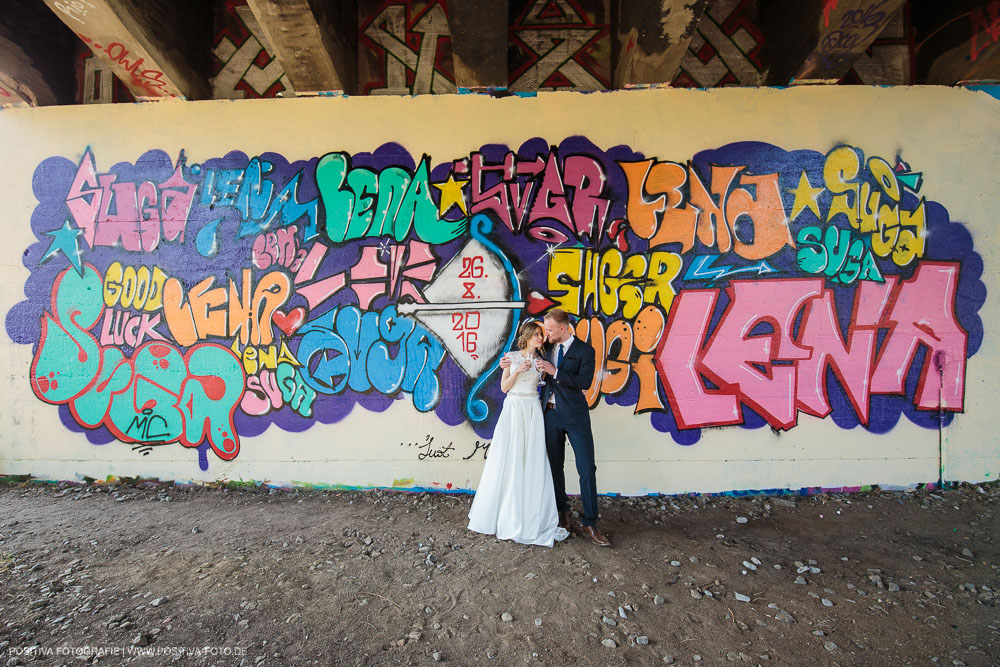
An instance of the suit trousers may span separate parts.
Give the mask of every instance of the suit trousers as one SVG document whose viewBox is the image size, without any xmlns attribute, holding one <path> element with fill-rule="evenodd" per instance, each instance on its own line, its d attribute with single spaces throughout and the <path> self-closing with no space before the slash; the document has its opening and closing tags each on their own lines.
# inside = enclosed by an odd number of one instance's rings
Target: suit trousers
<svg viewBox="0 0 1000 667">
<path fill-rule="evenodd" d="M 557 511 L 564 512 L 569 511 L 569 503 L 565 488 L 565 442 L 568 437 L 573 450 L 580 481 L 581 497 L 583 512 L 582 525 L 587 526 L 596 526 L 598 514 L 597 503 L 596 472 L 594 449 L 594 442 L 589 422 L 566 422 L 556 408 L 546 407 L 544 411 L 545 438 L 548 457 L 552 472 Z"/>
</svg>

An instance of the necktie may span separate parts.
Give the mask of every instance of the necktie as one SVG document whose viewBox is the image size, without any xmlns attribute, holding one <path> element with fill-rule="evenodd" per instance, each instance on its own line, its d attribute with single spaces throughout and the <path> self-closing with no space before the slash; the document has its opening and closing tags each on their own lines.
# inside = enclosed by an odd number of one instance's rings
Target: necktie
<svg viewBox="0 0 1000 667">
<path fill-rule="evenodd" d="M 561 363 L 563 359 L 564 347 L 562 343 L 560 343 L 557 355 L 557 359 L 556 363 L 557 369 Z"/>
</svg>

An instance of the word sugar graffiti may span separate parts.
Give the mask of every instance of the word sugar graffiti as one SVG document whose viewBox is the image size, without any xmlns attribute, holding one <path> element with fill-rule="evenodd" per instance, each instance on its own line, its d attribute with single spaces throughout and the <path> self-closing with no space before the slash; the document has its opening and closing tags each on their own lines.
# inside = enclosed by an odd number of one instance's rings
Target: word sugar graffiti
<svg viewBox="0 0 1000 667">
<path fill-rule="evenodd" d="M 348 418 L 355 405 L 377 411 L 399 401 L 448 425 L 470 424 L 484 453 L 504 395 L 498 388 L 499 358 L 513 346 L 520 323 L 558 305 L 575 317 L 575 334 L 595 350 L 596 373 L 584 396 L 600 420 L 602 403 L 630 406 L 654 428 L 687 445 L 698 440 L 701 429 L 733 425 L 793 428 L 800 412 L 881 433 L 893 428 L 901 415 L 929 429 L 963 411 L 967 361 L 983 343 L 981 261 L 965 226 L 951 221 L 943 206 L 920 195 L 922 176 L 898 155 L 889 159 L 841 144 L 824 153 L 745 141 L 670 160 L 619 146 L 603 151 L 581 136 L 554 145 L 537 136 L 516 147 L 490 144 L 460 155 L 414 155 L 390 142 L 367 154 L 331 150 L 293 163 L 275 152 L 253 157 L 236 151 L 191 166 L 156 149 L 102 173 L 90 149 L 71 159 L 54 156 L 37 165 L 32 183 L 39 203 L 30 219 L 36 242 L 24 254 L 27 299 L 8 312 L 7 331 L 15 342 L 36 346 L 29 379 L 36 397 L 61 406 L 66 425 L 93 429 L 92 439 L 210 448 L 227 461 L 239 453 L 239 432 L 258 435 L 272 424 L 291 432 Z M 426 457 L 434 460 L 447 439 L 440 435 Z"/>
<path fill-rule="evenodd" d="M 195 346 L 184 355 L 170 344 L 151 342 L 137 349 L 131 357 L 126 359 L 118 347 L 102 347 L 89 331 L 100 319 L 104 306 L 101 296 L 102 278 L 93 266 L 86 265 L 82 275 L 70 269 L 61 272 L 52 291 L 52 311 L 44 314 L 41 320 L 40 343 L 30 370 L 31 386 L 37 397 L 50 404 L 67 404 L 76 422 L 89 429 L 103 424 L 122 442 L 178 442 L 187 447 L 196 447 L 207 439 L 216 455 L 225 460 L 234 459 L 239 453 L 239 438 L 233 422 L 233 415 L 243 392 L 243 374 L 238 359 L 226 348 L 211 344 Z"/>
</svg>

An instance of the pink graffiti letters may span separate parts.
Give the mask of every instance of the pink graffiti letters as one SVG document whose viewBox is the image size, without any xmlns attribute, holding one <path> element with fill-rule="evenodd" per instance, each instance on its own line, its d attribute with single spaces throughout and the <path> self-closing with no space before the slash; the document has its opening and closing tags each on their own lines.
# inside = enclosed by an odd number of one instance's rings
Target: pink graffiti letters
<svg viewBox="0 0 1000 667">
<path fill-rule="evenodd" d="M 77 226 L 84 231 L 83 237 L 91 247 L 120 245 L 125 250 L 133 252 L 153 252 L 159 245 L 161 240 L 183 242 L 186 223 L 194 197 L 196 185 L 188 182 L 183 177 L 180 159 L 170 179 L 158 184 L 147 181 L 137 183 L 129 181 L 117 182 L 119 175 L 112 173 L 97 173 L 93 153 L 88 149 L 82 157 L 74 180 L 66 197 L 66 204 Z"/>
<path fill-rule="evenodd" d="M 503 396 L 491 378 L 521 321 L 558 305 L 571 313 L 576 334 L 595 350 L 596 374 L 584 397 L 599 416 L 604 403 L 625 406 L 682 445 L 696 442 L 702 429 L 732 425 L 791 429 L 802 414 L 879 434 L 893 430 L 902 415 L 922 428 L 938 428 L 963 411 L 967 362 L 982 346 L 986 283 L 970 231 L 922 193 L 923 174 L 897 155 L 887 159 L 844 144 L 822 152 L 744 141 L 668 160 L 623 145 L 603 150 L 582 136 L 570 136 L 556 146 L 538 136 L 514 148 L 490 144 L 438 161 L 388 142 L 369 153 L 329 152 L 292 163 L 276 152 L 253 157 L 234 151 L 192 166 L 157 149 L 101 172 L 91 149 L 71 160 L 54 155 L 38 165 L 31 183 L 39 202 L 30 219 L 35 242 L 24 252 L 26 298 L 7 313 L 9 338 L 35 348 L 29 376 L 34 396 L 55 406 L 67 427 L 91 429 L 88 439 L 197 446 L 203 471 L 209 449 L 226 461 L 238 455 L 241 433 L 255 435 L 272 425 L 292 432 L 344 419 L 357 407 L 381 410 L 398 399 L 451 425 L 468 423 L 486 443 Z M 875 15 L 861 12 L 849 19 L 863 28 Z"/>
<path fill-rule="evenodd" d="M 821 417 L 831 412 L 824 385 L 826 368 L 832 368 L 841 381 L 860 420 L 868 422 L 868 401 L 871 394 L 904 394 L 903 379 L 920 345 L 928 348 L 913 403 L 920 410 L 962 411 L 967 336 L 954 317 L 958 267 L 954 263 L 922 263 L 911 280 L 900 281 L 894 276 L 882 285 L 865 281 L 858 292 L 852 323 L 845 342 L 837 325 L 832 294 L 819 279 L 783 279 L 760 282 L 734 281 L 728 290 L 730 302 L 707 342 L 703 345 L 720 290 L 686 290 L 676 297 L 657 353 L 656 366 L 671 407 L 682 429 L 743 423 L 739 403 L 751 406 L 774 428 L 787 429 L 795 425 L 798 408 Z M 878 329 L 887 329 L 886 337 L 878 351 L 875 345 Z M 805 309 L 798 335 L 793 337 L 796 316 Z M 701 376 L 712 382 L 718 389 L 706 389 Z M 763 322 L 770 333 L 754 333 Z"/>
<path fill-rule="evenodd" d="M 264 367 L 257 376 L 252 375 L 247 377 L 246 386 L 247 390 L 242 399 L 240 406 L 245 413 L 256 416 L 264 415 L 272 410 L 280 410 L 286 403 L 294 410 L 304 417 L 311 417 L 313 404 L 317 393 L 305 383 L 297 369 L 290 363 L 279 363 L 273 371 Z"/>
<path fill-rule="evenodd" d="M 254 241 L 252 258 L 255 267 L 259 269 L 266 269 L 273 265 L 283 266 L 293 272 L 298 271 L 307 254 L 306 250 L 298 247 L 297 227 L 293 226 L 272 231 L 257 236 Z"/>
<path fill-rule="evenodd" d="M 603 233 L 611 203 L 605 195 L 607 176 L 601 163 L 592 157 L 581 155 L 570 155 L 560 163 L 556 148 L 552 147 L 547 156 L 537 155 L 534 160 L 524 160 L 508 150 L 501 163 L 487 163 L 482 153 L 473 152 L 470 158 L 454 161 L 455 173 L 469 173 L 471 164 L 471 213 L 489 212 L 495 215 L 512 231 L 526 230 L 531 238 L 554 243 L 566 242 L 570 237 L 595 239 Z"/>
</svg>

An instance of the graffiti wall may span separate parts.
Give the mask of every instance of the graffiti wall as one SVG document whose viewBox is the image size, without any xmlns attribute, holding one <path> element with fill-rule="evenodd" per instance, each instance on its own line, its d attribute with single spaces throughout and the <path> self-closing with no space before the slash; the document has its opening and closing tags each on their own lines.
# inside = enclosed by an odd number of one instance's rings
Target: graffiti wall
<svg viewBox="0 0 1000 667">
<path fill-rule="evenodd" d="M 244 107 L 218 103 L 16 111 L 0 119 L 13 144 L 2 158 L 8 207 L 5 273 L 7 436 L 0 445 L 0 472 L 64 478 L 122 476 L 356 486 L 467 489 L 475 485 L 502 405 L 499 360 L 512 347 L 518 325 L 559 306 L 572 314 L 576 335 L 595 350 L 598 370 L 586 394 L 597 438 L 600 491 L 634 493 L 903 484 L 992 476 L 1000 469 L 995 396 L 996 241 L 988 237 L 995 209 L 996 101 L 984 92 L 864 90 L 840 91 L 635 91 L 595 97 L 566 93 L 502 100 L 478 97 L 258 101 Z"/>
</svg>

